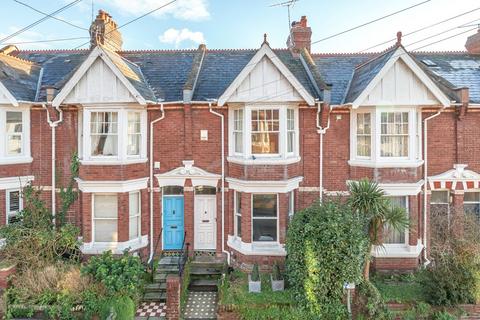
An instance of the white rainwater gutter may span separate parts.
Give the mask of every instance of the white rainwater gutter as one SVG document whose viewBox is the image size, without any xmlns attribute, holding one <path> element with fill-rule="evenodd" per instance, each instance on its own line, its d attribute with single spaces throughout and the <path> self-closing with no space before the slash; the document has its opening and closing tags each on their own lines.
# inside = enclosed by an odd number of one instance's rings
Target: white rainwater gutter
<svg viewBox="0 0 480 320">
<path fill-rule="evenodd" d="M 316 122 L 317 132 L 318 132 L 320 136 L 319 147 L 319 196 L 320 202 L 323 202 L 323 144 L 324 136 L 329 128 L 330 126 L 330 116 L 331 108 L 329 105 L 328 117 L 327 121 L 327 125 L 324 129 L 321 125 L 321 107 L 322 101 L 317 101 L 317 117 Z"/>
</svg>

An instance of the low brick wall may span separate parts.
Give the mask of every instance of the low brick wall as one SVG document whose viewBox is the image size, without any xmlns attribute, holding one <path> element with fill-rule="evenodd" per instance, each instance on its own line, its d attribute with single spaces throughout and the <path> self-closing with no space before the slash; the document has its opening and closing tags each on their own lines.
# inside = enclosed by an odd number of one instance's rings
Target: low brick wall
<svg viewBox="0 0 480 320">
<path fill-rule="evenodd" d="M 181 284 L 181 280 L 179 276 L 175 274 L 171 274 L 167 276 L 166 285 L 167 286 L 166 291 L 166 320 L 175 320 L 180 318 L 180 306 Z"/>
<path fill-rule="evenodd" d="M 16 272 L 16 270 L 15 266 L 10 266 L 12 267 L 0 268 L 0 289 L 6 289 L 8 284 L 8 278 Z"/>
</svg>

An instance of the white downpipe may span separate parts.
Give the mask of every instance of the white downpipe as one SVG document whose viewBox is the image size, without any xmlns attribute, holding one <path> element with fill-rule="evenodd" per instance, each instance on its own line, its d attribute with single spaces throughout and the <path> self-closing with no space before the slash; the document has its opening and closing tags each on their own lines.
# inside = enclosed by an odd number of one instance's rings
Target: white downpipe
<svg viewBox="0 0 480 320">
<path fill-rule="evenodd" d="M 323 202 L 323 138 L 330 126 L 330 107 L 329 105 L 329 110 L 327 122 L 327 125 L 324 129 L 321 125 L 321 121 L 320 117 L 321 113 L 321 103 L 323 102 L 318 101 L 317 104 L 317 113 L 316 126 L 318 130 L 316 131 L 318 132 L 320 136 L 319 149 L 319 196 L 320 202 Z"/>
<path fill-rule="evenodd" d="M 63 120 L 63 112 L 58 105 L 55 109 L 59 112 L 59 119 L 56 121 L 52 121 L 50 117 L 48 107 L 47 109 L 47 104 L 42 104 L 42 107 L 46 110 L 47 114 L 47 121 L 51 128 L 51 138 L 52 142 L 51 149 L 52 156 L 51 157 L 51 171 L 52 188 L 51 192 L 52 210 L 52 215 L 53 219 L 52 220 L 54 229 L 56 225 L 56 181 L 55 177 L 56 169 L 56 128 Z"/>
<path fill-rule="evenodd" d="M 424 149 L 424 186 L 423 190 L 424 194 L 424 198 L 423 205 L 424 203 L 423 212 L 423 234 L 424 256 L 424 261 L 425 259 L 424 265 L 426 266 L 431 263 L 428 259 L 427 250 L 427 190 L 428 168 L 428 154 L 427 149 L 428 151 L 427 127 L 427 122 L 432 119 L 438 116 L 446 107 L 444 107 L 434 114 L 424 119 L 424 141 L 423 145 Z"/>
<path fill-rule="evenodd" d="M 153 171 L 153 136 L 154 138 L 153 128 L 154 124 L 160 121 L 165 118 L 164 104 L 162 103 L 160 106 L 161 116 L 158 118 L 150 122 L 149 153 L 149 179 L 150 195 L 149 199 L 150 205 L 150 256 L 148 262 L 149 264 L 153 258 L 154 254 L 154 235 L 153 218 L 154 214 L 153 203 L 154 194 Z"/>
<path fill-rule="evenodd" d="M 230 266 L 230 253 L 225 250 L 225 246 L 224 242 L 225 238 L 225 208 L 224 210 L 225 204 L 225 154 L 224 156 L 225 150 L 224 146 L 225 142 L 224 135 L 225 134 L 224 129 L 224 115 L 217 112 L 212 109 L 212 104 L 213 103 L 209 102 L 209 112 L 221 118 L 221 162 L 222 160 L 221 167 L 221 204 L 222 226 L 222 234 L 221 238 L 222 246 L 222 252 L 227 255 L 227 261 Z"/>
</svg>

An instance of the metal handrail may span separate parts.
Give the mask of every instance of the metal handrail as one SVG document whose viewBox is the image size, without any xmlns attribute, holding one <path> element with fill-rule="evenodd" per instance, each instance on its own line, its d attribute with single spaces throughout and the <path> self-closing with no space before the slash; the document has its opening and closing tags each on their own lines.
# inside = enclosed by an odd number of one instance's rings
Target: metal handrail
<svg viewBox="0 0 480 320">
<path fill-rule="evenodd" d="M 187 261 L 188 257 L 188 243 L 186 243 L 186 230 L 184 233 L 184 238 L 183 240 L 181 253 L 179 261 L 178 260 L 179 277 L 182 277 L 186 261 Z"/>
<path fill-rule="evenodd" d="M 154 270 L 153 265 L 155 260 L 154 257 L 158 247 L 160 240 L 162 236 L 162 234 L 163 228 L 160 228 L 160 232 L 155 244 L 154 249 L 152 256 L 152 258 L 149 264 L 150 269 L 152 273 L 152 277 L 153 275 Z"/>
</svg>

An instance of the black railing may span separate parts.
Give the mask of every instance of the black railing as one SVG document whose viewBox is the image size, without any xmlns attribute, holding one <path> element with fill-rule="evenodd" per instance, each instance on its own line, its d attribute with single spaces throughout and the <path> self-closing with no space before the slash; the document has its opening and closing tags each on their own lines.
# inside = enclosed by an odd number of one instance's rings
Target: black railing
<svg viewBox="0 0 480 320">
<path fill-rule="evenodd" d="M 178 261 L 179 276 L 182 277 L 185 265 L 188 259 L 188 248 L 189 244 L 186 241 L 186 233 L 185 231 L 184 235 L 180 257 Z"/>
<path fill-rule="evenodd" d="M 160 240 L 162 236 L 162 232 L 163 230 L 164 229 L 160 228 L 160 232 L 158 238 L 157 238 L 154 246 L 154 250 L 152 254 L 151 260 L 149 264 L 149 265 L 151 272 L 152 278 L 154 274 L 154 263 L 155 259 L 154 258 L 156 254 Z"/>
</svg>

